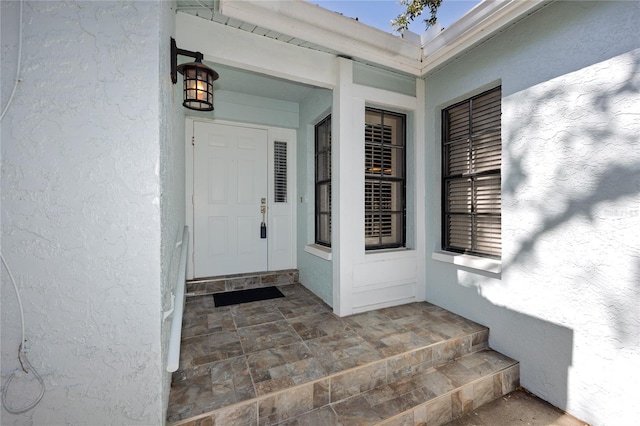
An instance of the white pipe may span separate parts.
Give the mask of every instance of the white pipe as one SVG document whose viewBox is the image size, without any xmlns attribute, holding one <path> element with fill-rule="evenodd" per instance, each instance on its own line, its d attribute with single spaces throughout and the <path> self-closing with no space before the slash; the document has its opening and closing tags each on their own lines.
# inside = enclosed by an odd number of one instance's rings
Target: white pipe
<svg viewBox="0 0 640 426">
<path fill-rule="evenodd" d="M 174 300 L 169 345 L 167 360 L 167 372 L 174 372 L 178 369 L 179 363 L 181 334 L 184 305 L 186 280 L 186 268 L 189 234 L 189 228 L 185 225 L 181 243 L 178 244 L 181 246 L 180 261 L 174 296 Z"/>
</svg>

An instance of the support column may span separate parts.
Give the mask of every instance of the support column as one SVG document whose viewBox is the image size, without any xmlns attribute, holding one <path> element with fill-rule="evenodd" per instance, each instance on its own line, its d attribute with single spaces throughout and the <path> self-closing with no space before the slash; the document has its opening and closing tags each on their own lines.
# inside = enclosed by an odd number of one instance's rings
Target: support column
<svg viewBox="0 0 640 426">
<path fill-rule="evenodd" d="M 353 92 L 353 68 L 351 60 L 344 58 L 337 58 L 336 63 L 338 79 L 333 94 L 332 123 L 332 223 L 333 281 L 333 303 L 334 313 L 340 316 L 352 314 L 352 294 L 354 255 L 354 241 L 349 238 L 351 234 L 349 227 L 353 213 L 350 209 L 353 203 L 352 198 L 355 190 L 352 183 L 354 171 L 352 167 L 354 157 L 353 142 L 350 137 L 352 132 L 353 120 L 352 96 Z"/>
</svg>

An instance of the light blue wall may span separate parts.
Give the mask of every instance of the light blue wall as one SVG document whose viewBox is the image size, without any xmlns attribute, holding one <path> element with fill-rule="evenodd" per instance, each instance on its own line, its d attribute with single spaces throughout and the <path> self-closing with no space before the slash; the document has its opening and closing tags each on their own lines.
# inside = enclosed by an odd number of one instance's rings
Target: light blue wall
<svg viewBox="0 0 640 426">
<path fill-rule="evenodd" d="M 299 108 L 297 103 L 262 97 L 222 90 L 214 91 L 214 110 L 209 112 L 204 112 L 188 111 L 186 115 L 197 117 L 232 121 L 253 124 L 285 128 L 297 129 L 299 124 Z"/>
<path fill-rule="evenodd" d="M 332 91 L 325 89 L 315 89 L 300 105 L 300 126 L 297 132 L 297 187 L 298 191 L 297 204 L 297 259 L 301 282 L 329 305 L 333 305 L 332 262 L 308 253 L 304 251 L 306 244 L 314 244 L 314 211 L 315 207 L 314 184 L 314 151 L 314 125 L 329 113 L 332 103 Z"/>
<path fill-rule="evenodd" d="M 491 327 L 490 346 L 521 361 L 521 384 L 549 402 L 592 424 L 629 424 L 637 421 L 637 401 L 632 400 L 640 358 L 640 296 L 638 292 L 640 273 L 637 252 L 639 221 L 640 163 L 639 135 L 640 41 L 637 28 L 640 21 L 640 2 L 554 2 L 426 78 L 426 182 L 427 300 Z M 430 259 L 432 251 L 440 247 L 440 116 L 442 108 L 501 83 L 502 87 L 502 274 L 490 274 Z"/>
<path fill-rule="evenodd" d="M 410 76 L 360 63 L 354 61 L 353 68 L 353 83 L 381 89 L 412 96 L 416 96 L 416 90 L 415 77 Z"/>
</svg>

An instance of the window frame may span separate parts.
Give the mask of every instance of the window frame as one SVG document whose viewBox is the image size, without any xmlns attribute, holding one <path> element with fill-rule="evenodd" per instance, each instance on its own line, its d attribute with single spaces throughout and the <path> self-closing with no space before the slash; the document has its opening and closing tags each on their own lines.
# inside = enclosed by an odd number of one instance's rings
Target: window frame
<svg viewBox="0 0 640 426">
<path fill-rule="evenodd" d="M 441 115 L 441 243 L 443 251 L 466 254 L 493 259 L 501 259 L 502 248 L 501 191 L 502 169 L 502 159 L 501 155 L 502 143 L 501 133 L 502 127 L 502 98 L 501 85 L 493 88 L 442 109 Z M 455 142 L 464 139 L 460 138 L 448 139 L 450 129 L 448 116 L 452 110 L 469 103 L 467 112 L 469 116 L 466 128 L 466 140 L 468 144 L 468 163 L 467 167 L 468 173 L 449 173 L 448 166 L 451 155 L 448 156 L 448 147 L 453 147 Z M 497 126 L 490 127 L 490 131 L 474 133 L 473 122 L 474 102 L 494 94 L 498 92 L 498 104 L 499 110 Z M 474 165 L 481 162 L 477 160 L 479 148 L 474 148 L 474 141 L 483 137 L 488 138 L 499 137 L 499 166 L 479 171 L 474 171 Z M 468 213 L 450 210 L 449 185 L 453 182 L 462 182 L 464 187 L 464 181 L 469 181 L 469 191 L 466 199 L 469 209 Z M 450 228 L 449 219 L 454 216 L 461 217 L 468 217 L 470 231 L 468 232 L 469 244 L 465 246 L 452 244 L 450 240 Z M 488 218 L 486 229 L 482 227 L 486 235 L 490 236 L 492 244 L 496 238 L 494 228 L 499 226 L 498 251 L 478 249 L 478 218 Z M 492 197 L 485 205 L 478 201 L 478 190 L 477 183 L 481 180 L 487 181 L 498 178 L 498 198 Z M 478 212 L 478 205 L 488 210 L 495 209 L 498 203 L 498 213 L 492 212 Z M 459 227 L 460 234 L 464 235 L 464 229 Z M 478 142 L 478 147 L 484 142 Z M 494 156 L 495 152 L 491 151 Z"/>
<path fill-rule="evenodd" d="M 330 114 L 314 125 L 314 186 L 315 210 L 314 217 L 315 223 L 314 238 L 315 244 L 326 247 L 331 247 L 332 232 L 331 221 L 332 174 L 331 159 L 331 122 L 332 116 Z M 327 138 L 325 150 L 319 153 L 319 138 L 318 136 L 319 130 L 323 125 L 325 128 Z M 320 154 L 324 154 L 326 159 L 326 168 L 324 171 L 327 177 L 319 180 L 318 160 Z M 322 187 L 326 187 L 326 191 L 328 198 L 328 208 L 324 210 L 322 208 L 321 192 Z M 329 230 L 324 230 L 324 225 L 322 219 L 325 215 L 327 219 L 326 225 Z M 327 239 L 322 238 L 321 235 L 324 235 L 323 230 L 326 231 Z"/>
<path fill-rule="evenodd" d="M 365 116 L 369 113 L 380 114 L 380 119 L 383 124 L 385 115 L 394 117 L 400 120 L 400 130 L 401 134 L 397 143 L 391 142 L 391 150 L 401 151 L 401 157 L 400 161 L 402 173 L 402 176 L 385 176 L 382 169 L 377 176 L 371 173 L 367 173 L 366 165 L 367 161 L 367 139 L 363 140 L 365 156 L 364 161 L 365 165 L 364 174 L 364 214 L 363 218 L 364 226 L 365 250 L 369 252 L 377 250 L 406 248 L 407 206 L 406 188 L 407 184 L 407 166 L 406 162 L 407 144 L 407 115 L 402 113 L 382 109 L 373 107 L 365 107 Z M 398 232 L 402 235 L 391 237 L 397 241 L 390 243 L 383 242 L 384 235 L 378 234 L 378 243 L 374 244 L 366 242 L 375 237 L 368 237 L 366 228 L 369 215 L 377 213 L 379 222 L 378 229 L 382 229 L 382 215 L 386 212 L 393 215 L 398 215 L 401 222 Z M 380 191 L 382 191 L 382 184 L 396 184 L 400 194 L 395 193 L 391 190 L 392 194 L 389 198 L 399 197 L 399 208 L 395 210 L 387 210 L 383 209 L 381 200 L 383 195 L 379 193 L 378 210 L 367 209 L 367 184 L 380 184 Z M 366 136 L 366 130 L 367 122 L 365 117 L 365 134 Z M 380 147 L 384 147 L 384 143 Z"/>
</svg>

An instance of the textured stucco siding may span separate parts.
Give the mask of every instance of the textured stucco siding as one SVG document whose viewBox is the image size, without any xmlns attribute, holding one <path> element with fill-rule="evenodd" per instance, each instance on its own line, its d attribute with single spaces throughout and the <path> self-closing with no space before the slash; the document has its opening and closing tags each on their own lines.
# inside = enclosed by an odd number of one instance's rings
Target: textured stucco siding
<svg viewBox="0 0 640 426">
<path fill-rule="evenodd" d="M 161 345 L 161 302 L 168 271 L 161 267 L 161 250 L 168 259 L 168 251 L 160 236 L 175 242 L 175 230 L 182 217 L 172 211 L 171 202 L 161 209 L 160 183 L 172 179 L 176 165 L 160 166 L 159 71 L 168 69 L 160 63 L 160 45 L 168 44 L 168 40 L 160 40 L 161 2 L 46 2 L 25 2 L 21 76 L 23 80 L 9 112 L 2 122 L 2 250 L 16 277 L 22 293 L 30 360 L 43 376 L 47 390 L 41 403 L 28 414 L 14 416 L 2 410 L 1 424 L 161 424 L 163 420 L 163 363 Z M 20 338 L 18 309 L 6 273 L 2 270 L 2 380 L 17 367 L 16 352 Z M 15 68 L 17 25 L 5 25 L 6 20 L 18 21 L 18 2 L 2 2 L 2 81 L 3 107 Z M 9 394 L 9 403 L 19 406 L 37 396 L 37 389 L 17 385 Z M 169 217 L 170 225 L 161 231 L 161 216 Z M 171 88 L 162 89 L 163 100 Z M 169 188 L 174 200 L 176 188 Z"/>
<path fill-rule="evenodd" d="M 427 299 L 491 327 L 490 345 L 520 361 L 522 385 L 559 407 L 594 425 L 634 424 L 640 414 L 634 390 L 640 376 L 640 258 L 637 245 L 640 238 L 640 72 L 640 39 L 636 28 L 640 19 L 640 4 L 636 2 L 557 2 L 548 6 L 426 78 L 427 162 L 427 242 L 429 249 L 440 246 L 440 132 L 440 109 L 495 85 L 502 84 L 503 193 L 502 220 L 503 232 L 502 275 L 489 274 L 427 259 Z"/>
<path fill-rule="evenodd" d="M 171 297 L 175 290 L 182 247 L 176 247 L 176 243 L 182 239 L 185 221 L 185 110 L 182 106 L 182 86 L 180 82 L 174 85 L 168 72 L 170 61 L 170 38 L 175 35 L 175 2 L 161 2 L 160 12 L 159 59 L 158 65 L 160 96 L 159 134 L 160 138 L 160 191 L 161 223 L 161 298 L 163 311 L 171 310 Z M 165 419 L 170 390 L 171 374 L 166 371 L 166 362 L 172 316 L 166 320 L 162 321 L 162 344 L 161 369 L 164 376 L 162 389 L 163 393 L 162 419 Z M 184 283 L 184 277 L 180 277 L 181 283 Z M 193 238 L 191 229 L 189 239 Z"/>
</svg>

